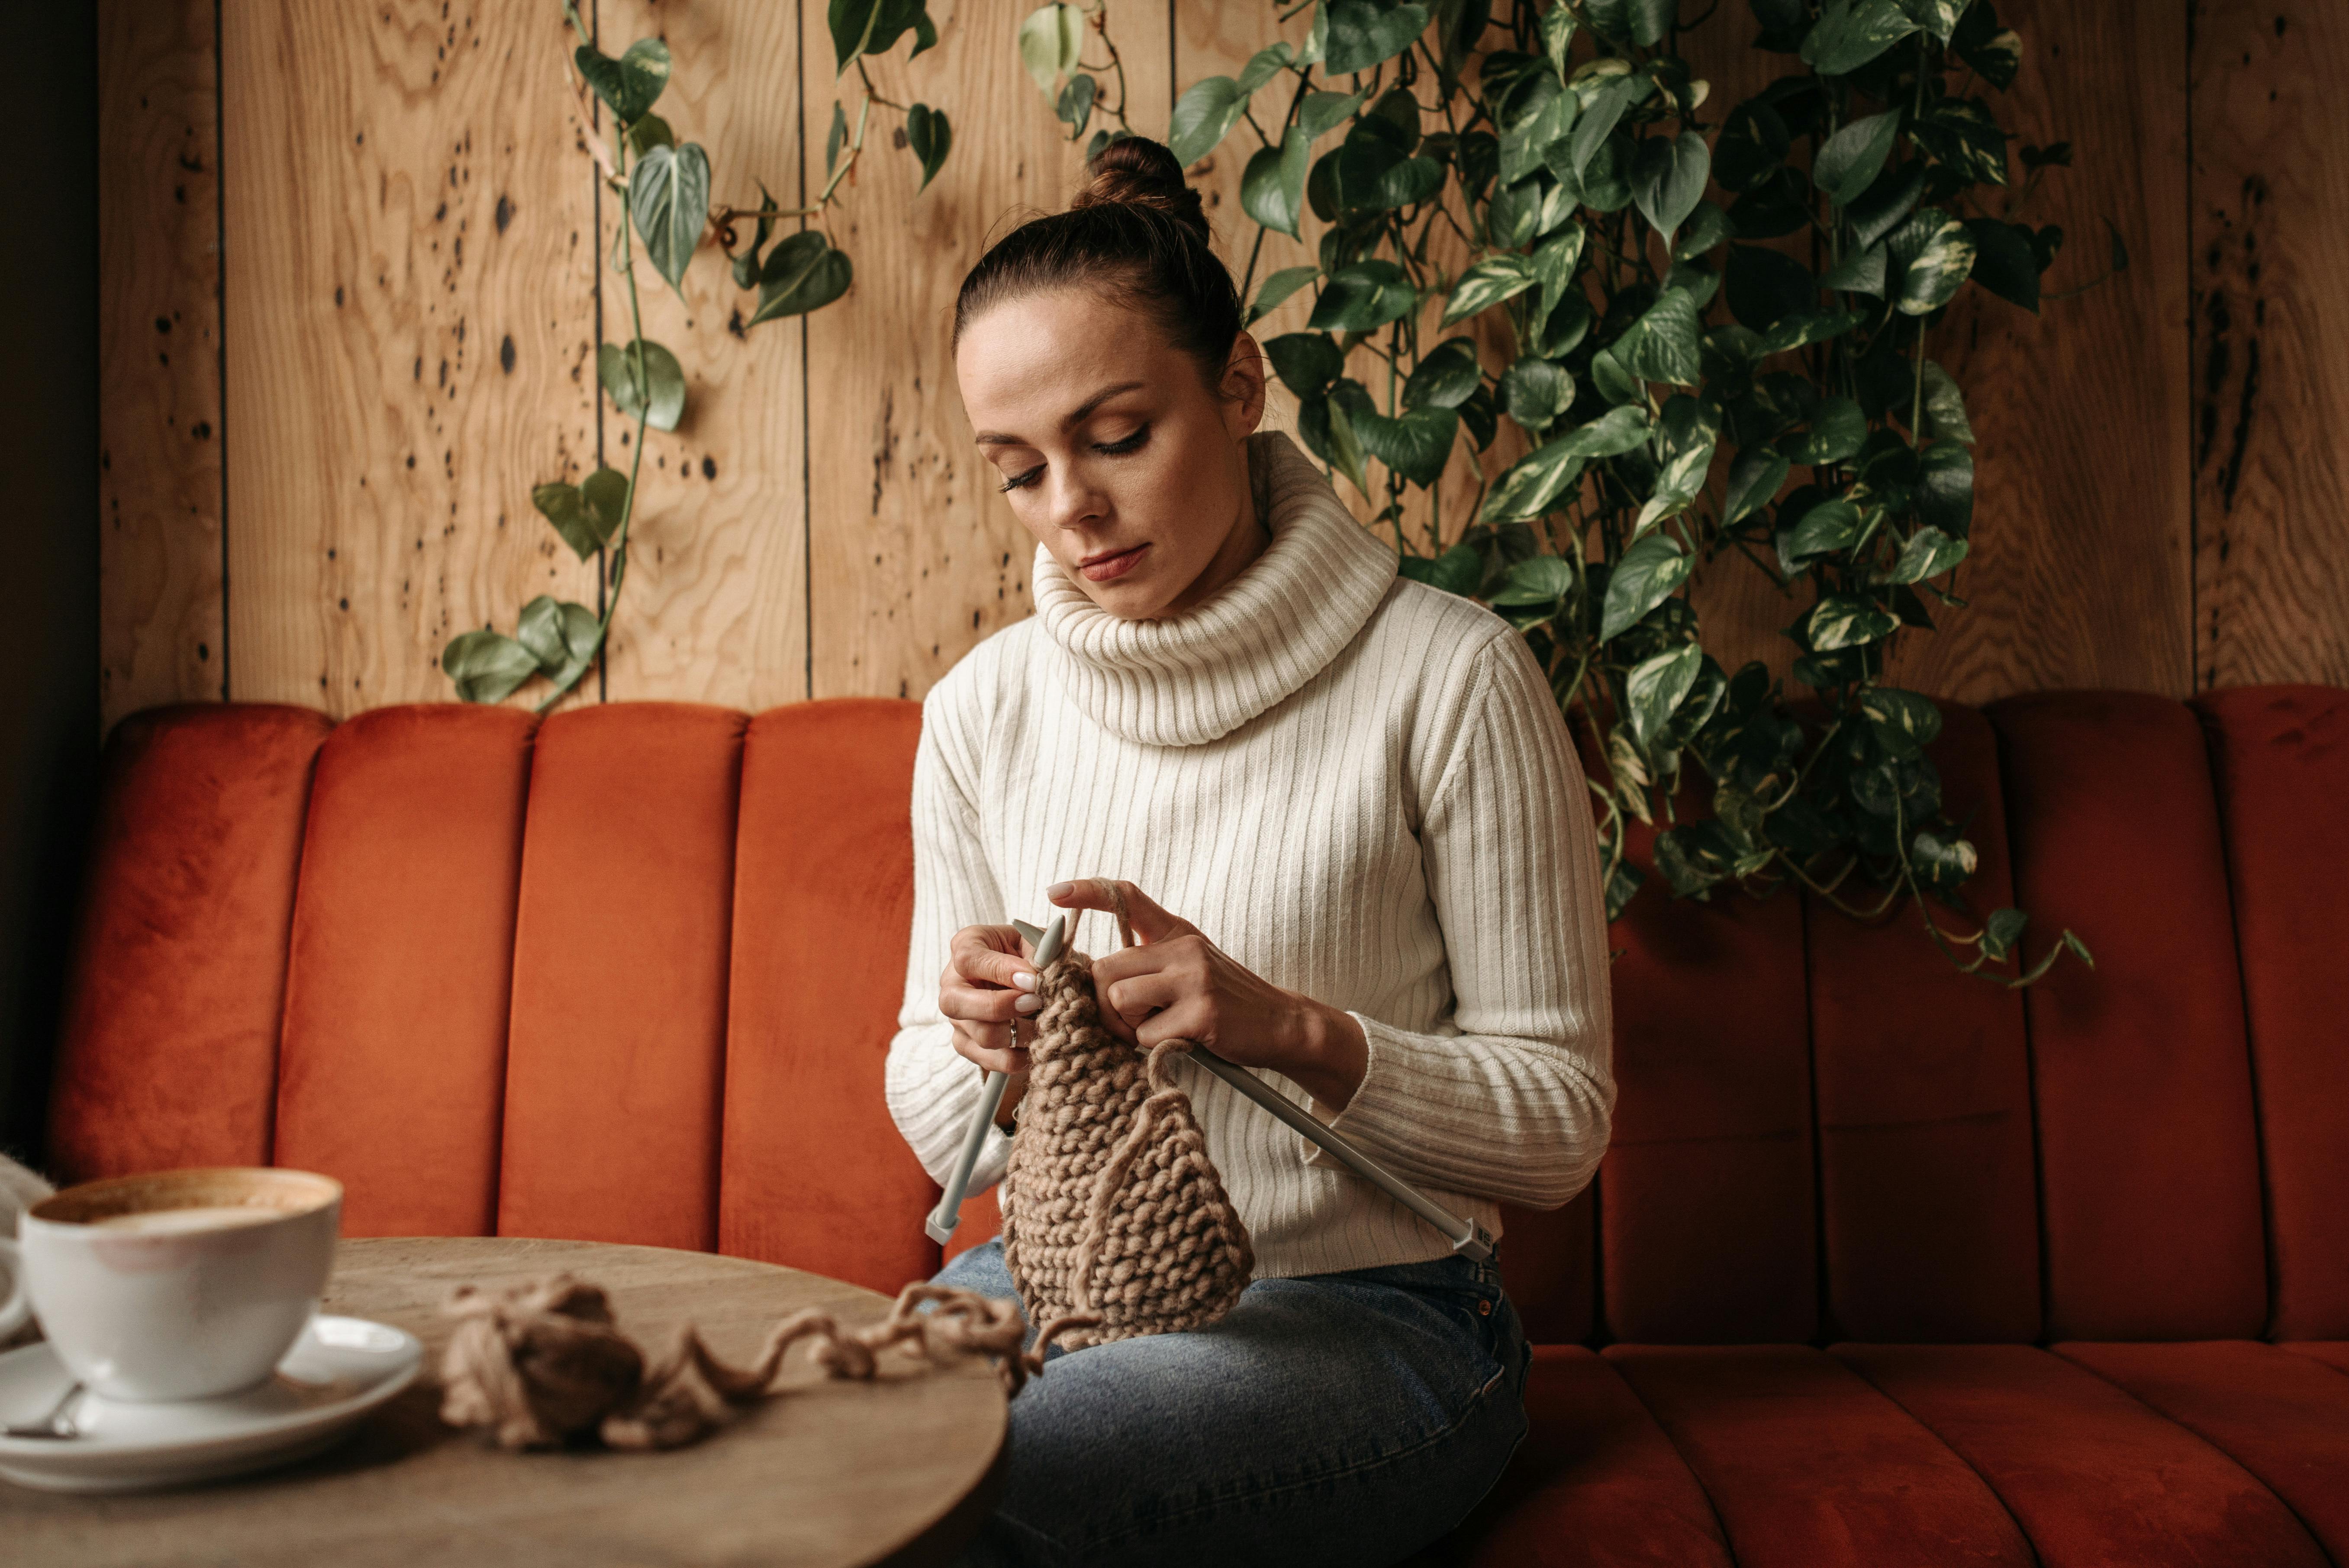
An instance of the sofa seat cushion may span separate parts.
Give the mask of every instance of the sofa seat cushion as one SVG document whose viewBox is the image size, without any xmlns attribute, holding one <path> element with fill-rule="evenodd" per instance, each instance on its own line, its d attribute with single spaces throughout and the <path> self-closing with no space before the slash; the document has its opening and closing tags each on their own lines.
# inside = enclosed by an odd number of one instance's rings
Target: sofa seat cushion
<svg viewBox="0 0 2349 1568">
<path fill-rule="evenodd" d="M 1419 1568 L 1471 1563 L 1506 1568 L 1727 1568 L 1732 1560 L 1705 1493 L 1654 1419 L 1605 1358 L 1578 1345 L 1537 1346 L 1526 1393 L 1530 1430 L 1503 1479 L 1459 1531 L 1413 1562 Z"/>
<path fill-rule="evenodd" d="M 1845 1345 L 1830 1351 L 1943 1441 L 1986 1482 L 2022 1527 L 2044 1568 L 2095 1568 L 2119 1562 L 2148 1568 L 2323 1568 L 2327 1559 L 2290 1510 L 2235 1460 L 2085 1367 L 2044 1350 L 2019 1345 Z"/>
<path fill-rule="evenodd" d="M 2053 1349 L 2094 1372 L 2231 1457 L 2292 1509 L 2336 1563 L 2349 1561 L 2349 1375 L 2316 1357 L 2256 1341 L 2223 1340 L 2164 1343 L 2061 1342 Z"/>
<path fill-rule="evenodd" d="M 2308 1357 L 2349 1374 L 2349 1341 L 2284 1341 L 2278 1347 Z"/>
</svg>

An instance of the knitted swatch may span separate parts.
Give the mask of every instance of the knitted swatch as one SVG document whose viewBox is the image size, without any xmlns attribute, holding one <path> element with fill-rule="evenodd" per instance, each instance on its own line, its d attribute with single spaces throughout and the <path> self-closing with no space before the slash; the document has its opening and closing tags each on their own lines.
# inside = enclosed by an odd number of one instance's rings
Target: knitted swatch
<svg viewBox="0 0 2349 1568">
<path fill-rule="evenodd" d="M 1006 1262 L 1032 1320 L 1070 1347 L 1204 1326 L 1226 1314 L 1248 1282 L 1255 1264 L 1249 1238 L 1212 1162 L 1187 1097 L 1167 1076 L 1166 1057 L 1189 1043 L 1168 1040 L 1147 1051 L 1120 1040 L 1102 1026 L 1090 965 L 1071 952 L 1039 971 L 1037 994 L 1042 1002 L 1030 1051 L 1030 1079 L 1000 1193 Z"/>
</svg>

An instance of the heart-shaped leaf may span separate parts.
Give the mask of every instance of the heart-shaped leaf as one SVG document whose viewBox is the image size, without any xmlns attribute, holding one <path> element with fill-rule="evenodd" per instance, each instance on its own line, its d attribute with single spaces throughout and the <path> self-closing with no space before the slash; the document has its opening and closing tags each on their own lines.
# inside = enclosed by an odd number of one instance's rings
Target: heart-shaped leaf
<svg viewBox="0 0 2349 1568">
<path fill-rule="evenodd" d="M 1539 280 L 1528 257 L 1504 254 L 1475 263 L 1462 275 L 1449 297 L 1442 317 L 1442 325 L 1451 325 L 1534 286 Z"/>
<path fill-rule="evenodd" d="M 1328 76 L 1344 76 L 1364 71 L 1406 50 L 1430 23 L 1428 7 L 1418 4 L 1392 4 L 1391 0 L 1326 0 L 1322 9 L 1328 22 L 1323 68 Z"/>
<path fill-rule="evenodd" d="M 447 645 L 440 661 L 445 673 L 452 678 L 459 699 L 470 703 L 495 703 L 503 699 L 539 671 L 538 660 L 529 648 L 513 639 L 491 630 L 475 630 L 459 635 Z"/>
<path fill-rule="evenodd" d="M 1639 380 L 1695 385 L 1701 374 L 1700 325 L 1694 302 L 1685 291 L 1674 288 L 1663 291 L 1655 303 L 1610 347 L 1615 358 L 1627 373 Z"/>
<path fill-rule="evenodd" d="M 1859 509 L 1847 500 L 1837 498 L 1810 508 L 1792 527 L 1782 544 L 1782 552 L 1788 561 L 1800 562 L 1823 554 L 1844 551 L 1857 538 L 1862 520 Z"/>
<path fill-rule="evenodd" d="M 573 58 L 583 77 L 624 126 L 632 125 L 650 108 L 664 90 L 671 70 L 671 57 L 666 44 L 655 37 L 637 41 L 616 62 L 591 45 L 579 45 Z"/>
<path fill-rule="evenodd" d="M 1683 131 L 1674 139 L 1651 138 L 1642 141 L 1633 165 L 1631 182 L 1636 204 L 1670 248 L 1680 225 L 1695 211 L 1709 179 L 1711 157 L 1703 139 L 1692 131 Z"/>
<path fill-rule="evenodd" d="M 1952 298 L 1972 270 L 1976 255 L 1975 242 L 1963 223 L 1952 218 L 1943 220 L 1932 232 L 1902 273 L 1894 306 L 1902 313 L 1920 316 L 1941 306 Z"/>
<path fill-rule="evenodd" d="M 1899 627 L 1899 619 L 1861 595 L 1845 593 L 1824 596 L 1808 614 L 1805 625 L 1808 644 L 1813 650 L 1821 653 L 1867 645 L 1891 634 Z"/>
<path fill-rule="evenodd" d="M 516 637 L 536 657 L 539 672 L 561 686 L 570 683 L 591 664 L 601 645 L 604 627 L 595 612 L 585 606 L 540 594 L 523 608 Z"/>
<path fill-rule="evenodd" d="M 1900 118 L 1897 110 L 1857 119 L 1842 128 L 1822 146 L 1813 164 L 1813 183 L 1839 205 L 1848 205 L 1865 193 L 1878 175 L 1893 146 Z"/>
<path fill-rule="evenodd" d="M 1092 115 L 1098 91 L 1098 84 L 1094 77 L 1081 72 L 1070 77 L 1056 103 L 1056 117 L 1071 127 L 1070 139 L 1073 140 L 1081 134 Z"/>
<path fill-rule="evenodd" d="M 655 342 L 641 341 L 641 374 L 636 346 L 599 345 L 597 358 L 599 381 L 625 418 L 641 418 L 655 429 L 675 430 L 686 404 L 686 386 L 681 366 L 673 353 Z"/>
<path fill-rule="evenodd" d="M 1367 96 L 1363 93 L 1342 93 L 1318 90 L 1308 93 L 1299 107 L 1295 129 L 1309 143 L 1352 116 Z"/>
<path fill-rule="evenodd" d="M 634 168 L 629 180 L 630 215 L 656 269 L 681 293 L 681 280 L 709 219 L 709 166 L 705 150 L 694 143 L 673 148 L 657 148 Z"/>
<path fill-rule="evenodd" d="M 1432 406 L 1410 409 L 1394 418 L 1370 409 L 1350 415 L 1354 431 L 1364 451 L 1406 480 L 1424 487 L 1434 485 L 1445 468 L 1459 421 L 1454 408 Z"/>
<path fill-rule="evenodd" d="M 1894 43 L 1920 30 L 1918 24 L 1896 0 L 1827 0 L 1819 18 L 1801 43 L 1800 57 L 1822 76 L 1845 76 L 1877 57 Z"/>
<path fill-rule="evenodd" d="M 1542 515 L 1581 474 L 1588 455 L 1570 449 L 1565 440 L 1553 441 L 1521 459 L 1506 470 L 1487 494 L 1477 521 L 1487 523 L 1523 521 Z"/>
<path fill-rule="evenodd" d="M 1546 431 L 1566 410 L 1573 399 L 1574 381 L 1564 366 L 1552 360 L 1526 355 L 1514 361 L 1501 377 L 1498 391 L 1502 406 L 1510 418 L 1530 433 Z"/>
<path fill-rule="evenodd" d="M 1415 307 L 1419 299 L 1408 274 L 1395 263 L 1374 258 L 1344 265 L 1330 273 L 1308 324 L 1312 329 L 1366 332 L 1401 318 Z"/>
<path fill-rule="evenodd" d="M 1698 645 L 1690 643 L 1654 655 L 1635 666 L 1626 678 L 1626 693 L 1633 736 L 1643 747 L 1661 734 L 1671 716 L 1692 689 L 1702 665 L 1702 654 Z M 1610 581 L 1609 601 L 1619 576 Z M 1642 543 L 1668 543 L 1658 537 Z"/>
<path fill-rule="evenodd" d="M 1942 574 L 1957 566 L 1970 552 L 1968 541 L 1949 536 L 1937 529 L 1921 526 L 1906 540 L 1893 566 L 1878 579 L 1891 584 L 1908 584 Z"/>
<path fill-rule="evenodd" d="M 1971 274 L 1972 280 L 1997 295 L 2036 314 L 2040 301 L 2040 268 L 2026 229 L 1990 218 L 1966 219 L 1965 228 L 1976 245 L 1976 257 Z"/>
<path fill-rule="evenodd" d="M 1250 306 L 1246 323 L 1251 325 L 1278 307 L 1302 288 L 1313 282 L 1320 274 L 1317 267 L 1306 265 L 1282 269 L 1268 276 L 1258 291 L 1256 302 Z"/>
<path fill-rule="evenodd" d="M 1974 469 L 1971 456 L 1959 441 L 1944 440 L 1930 442 L 1918 455 L 1919 477 L 1912 494 L 1920 521 L 1952 536 L 1963 538 L 1970 530 L 1974 493 Z"/>
<path fill-rule="evenodd" d="M 1247 215 L 1265 228 L 1297 237 L 1309 164 L 1309 139 L 1292 128 L 1278 147 L 1260 148 L 1250 159 L 1242 176 L 1241 204 Z"/>
<path fill-rule="evenodd" d="M 1856 401 L 1838 396 L 1823 399 L 1812 415 L 1807 431 L 1781 442 L 1781 449 L 1792 462 L 1816 467 L 1841 462 L 1857 453 L 1868 436 L 1867 418 Z"/>
<path fill-rule="evenodd" d="M 1635 626 L 1687 580 L 1696 562 L 1668 532 L 1650 532 L 1647 537 L 1634 542 L 1607 578 L 1607 595 L 1599 614 L 1599 641 L 1609 641 L 1629 626 Z M 1697 681 L 1692 657 L 1688 681 Z M 1688 686 L 1681 686 L 1682 695 L 1687 695 Z"/>
<path fill-rule="evenodd" d="M 1285 41 L 1279 41 L 1256 52 L 1243 68 L 1237 79 L 1242 91 L 1251 93 L 1270 79 L 1290 62 L 1293 56 L 1292 46 Z"/>
<path fill-rule="evenodd" d="M 1768 445 L 1754 445 L 1742 450 L 1731 467 L 1724 503 L 1723 526 L 1733 525 L 1774 500 L 1791 467 L 1784 455 Z"/>
<path fill-rule="evenodd" d="M 1322 333 L 1291 333 L 1271 338 L 1262 346 L 1282 383 L 1301 398 L 1312 397 L 1322 392 L 1343 373 L 1344 360 L 1333 339 Z"/>
<path fill-rule="evenodd" d="M 1049 4 L 1028 15 L 1018 30 L 1017 46 L 1022 65 L 1048 102 L 1055 101 L 1061 77 L 1076 68 L 1081 48 L 1083 23 L 1081 11 L 1073 5 Z"/>
<path fill-rule="evenodd" d="M 1612 408 L 1550 444 L 1567 447 L 1571 453 L 1591 459 L 1616 456 L 1641 444 L 1648 438 L 1651 427 L 1644 408 L 1635 404 Z"/>
<path fill-rule="evenodd" d="M 926 188 L 946 160 L 952 144 L 951 128 L 945 111 L 916 102 L 908 109 L 905 126 L 908 148 L 914 153 L 922 170 L 922 178 L 916 192 Z"/>
<path fill-rule="evenodd" d="M 1213 150 L 1241 118 L 1250 97 L 1232 77 L 1211 77 L 1195 83 L 1183 94 L 1174 108 L 1166 144 L 1177 161 L 1186 169 Z"/>
<path fill-rule="evenodd" d="M 1457 336 L 1446 339 L 1423 354 L 1404 383 L 1401 397 L 1405 407 L 1456 407 L 1476 391 L 1482 381 L 1482 371 L 1475 344 L 1469 337 Z"/>
<path fill-rule="evenodd" d="M 853 281 L 853 264 L 846 253 L 832 246 L 821 231 L 806 230 L 788 237 L 775 247 L 763 269 L 759 306 L 745 325 L 754 325 L 777 317 L 806 314 L 827 304 L 846 292 Z"/>
</svg>

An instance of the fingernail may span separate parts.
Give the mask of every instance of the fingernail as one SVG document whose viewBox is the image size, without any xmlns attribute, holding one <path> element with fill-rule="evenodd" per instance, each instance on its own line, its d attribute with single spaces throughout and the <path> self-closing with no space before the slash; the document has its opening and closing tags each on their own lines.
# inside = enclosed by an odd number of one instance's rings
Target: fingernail
<svg viewBox="0 0 2349 1568">
<path fill-rule="evenodd" d="M 1015 975 L 1014 983 L 1020 990 L 1030 992 L 1036 991 L 1038 985 L 1038 977 L 1033 972 L 1021 972 Z"/>
<path fill-rule="evenodd" d="M 1014 1001 L 1015 1012 L 1024 1016 L 1032 1015 L 1040 1011 L 1041 1006 L 1041 999 L 1032 995 L 1022 995 Z"/>
<path fill-rule="evenodd" d="M 1052 884 L 1046 890 L 1049 898 L 1056 899 L 1067 896 L 1074 892 L 1076 884 L 1072 882 L 1062 882 Z"/>
</svg>

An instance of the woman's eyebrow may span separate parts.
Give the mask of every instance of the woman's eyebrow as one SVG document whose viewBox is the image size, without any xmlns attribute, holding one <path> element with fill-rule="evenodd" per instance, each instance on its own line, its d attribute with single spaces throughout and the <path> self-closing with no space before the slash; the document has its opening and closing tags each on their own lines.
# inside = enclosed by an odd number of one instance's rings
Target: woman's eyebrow
<svg viewBox="0 0 2349 1568">
<path fill-rule="evenodd" d="M 1061 419 L 1061 424 L 1062 429 L 1072 428 L 1092 414 L 1106 399 L 1122 392 L 1144 387 L 1146 383 L 1140 380 L 1130 380 L 1102 388 Z M 975 437 L 976 442 L 981 445 L 1011 445 L 1023 444 L 1019 437 L 983 430 Z"/>
</svg>

